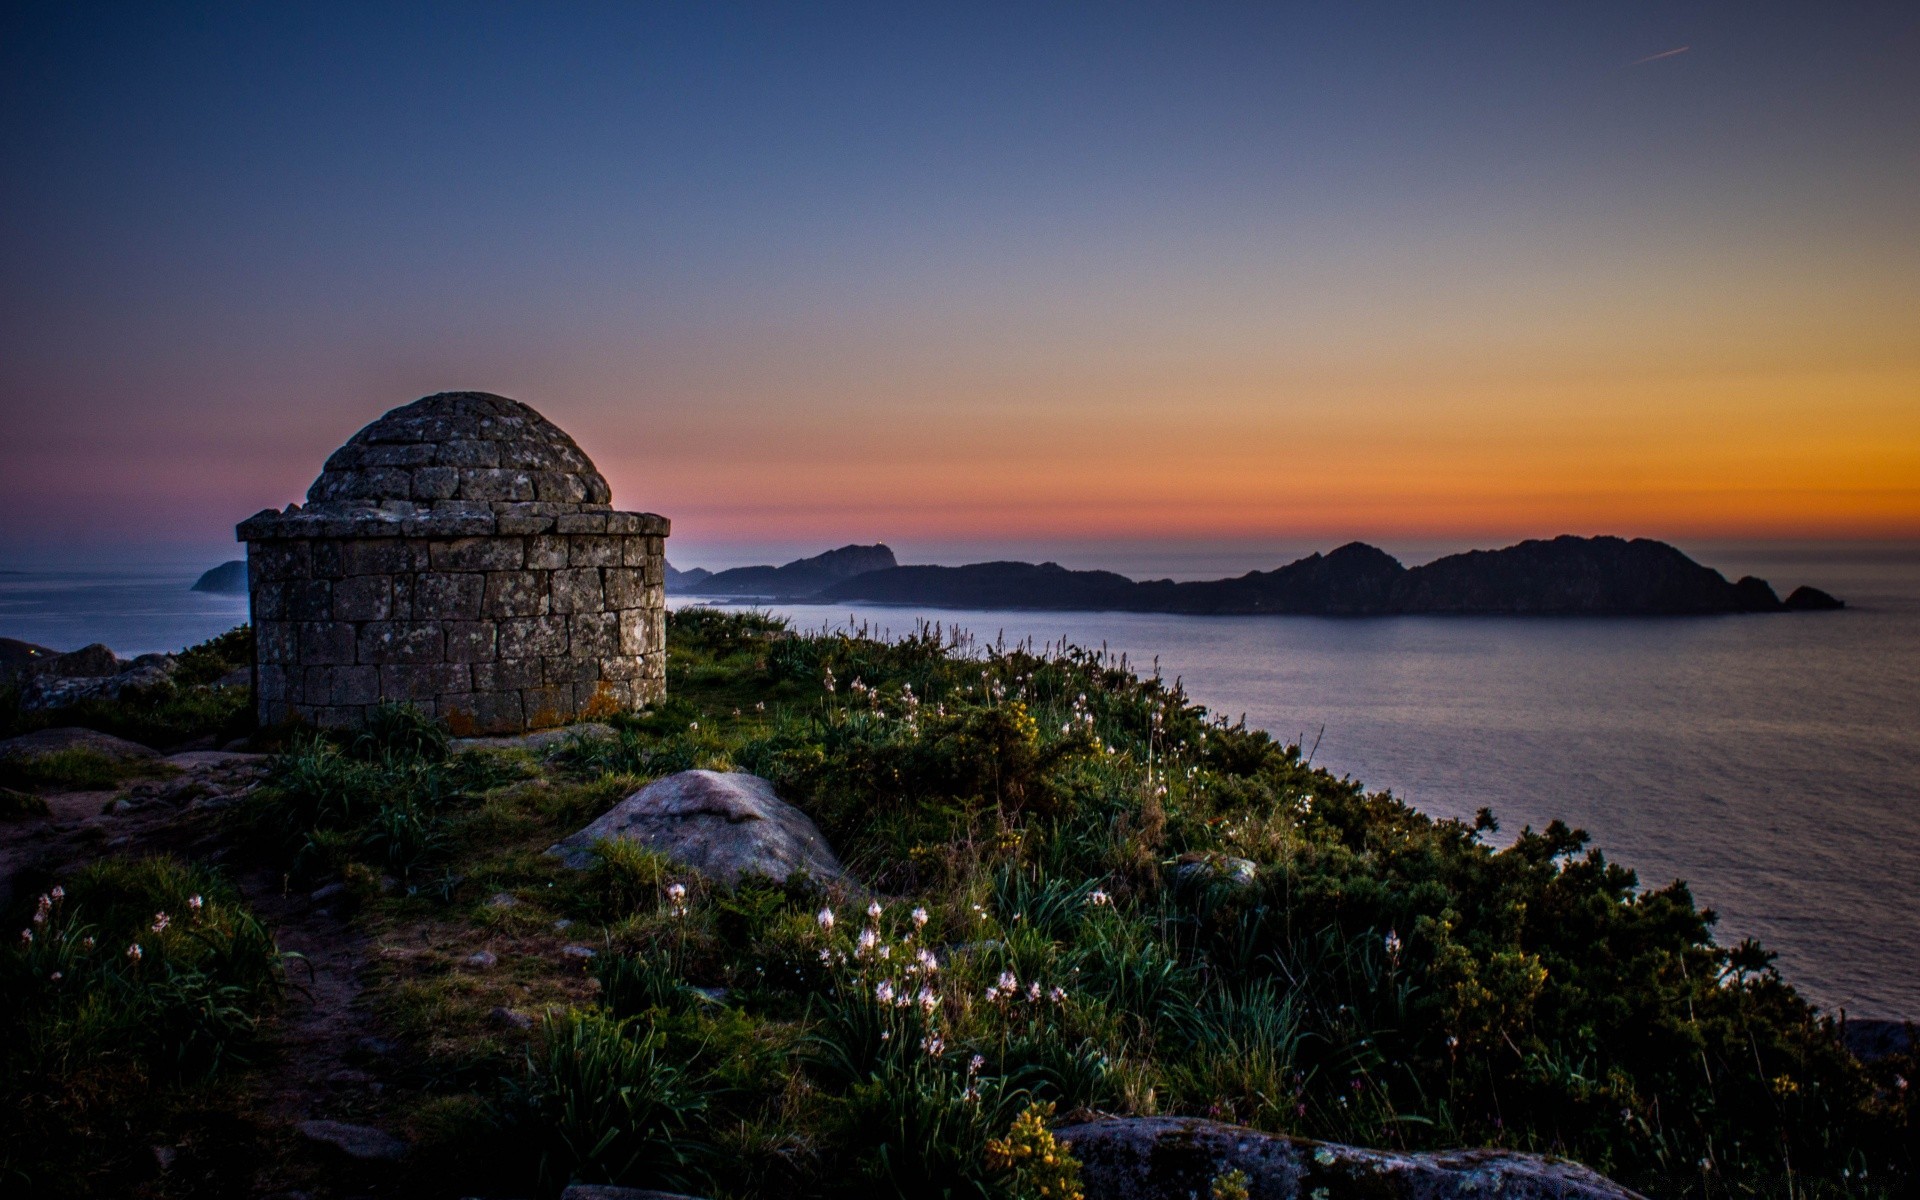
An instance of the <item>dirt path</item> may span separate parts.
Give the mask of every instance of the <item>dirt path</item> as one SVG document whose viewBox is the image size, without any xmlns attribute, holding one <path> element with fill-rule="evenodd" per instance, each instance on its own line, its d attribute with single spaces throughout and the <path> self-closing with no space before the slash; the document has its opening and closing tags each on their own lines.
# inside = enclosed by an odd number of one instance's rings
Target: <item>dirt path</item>
<svg viewBox="0 0 1920 1200">
<path fill-rule="evenodd" d="M 301 1153 L 291 1127 L 310 1118 L 381 1125 L 385 1084 L 379 1074 L 392 1048 L 376 1037 L 372 1015 L 363 1000 L 363 980 L 372 942 L 348 920 L 342 892 L 290 890 L 280 871 L 249 861 L 222 817 L 256 782 L 264 761 L 252 755 L 186 754 L 168 760 L 182 772 L 162 782 L 134 782 L 116 791 L 48 793 L 49 815 L 0 822 L 0 901 L 18 890 L 45 886 L 100 858 L 168 853 L 222 866 L 287 954 L 287 1000 L 265 1029 L 267 1050 L 258 1069 L 234 1080 L 247 1097 L 241 1107 L 290 1153 L 260 1163 L 259 1196 L 331 1195 L 325 1152 Z M 353 1191 L 378 1194 L 364 1179 Z"/>
</svg>

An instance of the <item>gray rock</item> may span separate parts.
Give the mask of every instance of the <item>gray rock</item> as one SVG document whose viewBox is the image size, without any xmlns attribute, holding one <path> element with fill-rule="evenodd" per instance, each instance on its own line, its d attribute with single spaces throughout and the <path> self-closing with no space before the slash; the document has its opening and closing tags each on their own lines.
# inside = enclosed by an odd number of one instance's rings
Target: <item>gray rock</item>
<svg viewBox="0 0 1920 1200">
<path fill-rule="evenodd" d="M 502 1006 L 496 1006 L 490 1012 L 489 1016 L 493 1023 L 502 1028 L 524 1031 L 532 1029 L 534 1018 L 528 1014 Z"/>
<path fill-rule="evenodd" d="M 1055 1130 L 1080 1161 L 1087 1200 L 1179 1200 L 1208 1195 L 1213 1178 L 1236 1169 L 1246 1173 L 1251 1200 L 1308 1200 L 1312 1197 L 1364 1195 L 1382 1200 L 1466 1200 L 1497 1195 L 1504 1200 L 1644 1200 L 1636 1194 L 1576 1162 L 1497 1149 L 1402 1153 L 1315 1142 L 1208 1121 L 1168 1117 L 1106 1119 Z"/>
<path fill-rule="evenodd" d="M 1258 866 L 1252 861 L 1244 858 L 1214 853 L 1210 854 L 1188 854 L 1181 857 L 1174 869 L 1176 882 L 1200 888 L 1218 881 L 1236 887 L 1249 887 L 1257 880 Z"/>
<path fill-rule="evenodd" d="M 563 947 L 560 953 L 566 957 L 584 960 L 589 960 L 597 956 L 597 952 L 592 948 L 577 944 Z"/>
<path fill-rule="evenodd" d="M 407 1144 L 376 1128 L 328 1120 L 311 1120 L 298 1123 L 295 1130 L 311 1142 L 332 1147 L 353 1160 L 372 1162 L 399 1161 L 407 1153 Z"/>
<path fill-rule="evenodd" d="M 749 873 L 781 881 L 798 870 L 822 880 L 842 880 L 846 875 L 833 851 L 810 818 L 775 795 L 771 783 L 751 774 L 690 770 L 660 779 L 624 800 L 588 826 L 548 850 L 571 867 L 582 870 L 594 862 L 596 842 L 630 839 L 727 884 Z"/>
<path fill-rule="evenodd" d="M 467 956 L 464 961 L 467 965 L 482 969 L 491 968 L 497 965 L 498 959 L 496 955 L 489 951 L 481 950 Z"/>
<path fill-rule="evenodd" d="M 510 908 L 517 907 L 520 901 L 510 893 L 502 891 L 492 895 L 486 902 L 489 907 L 500 908 Z"/>
<path fill-rule="evenodd" d="M 696 1198 L 680 1193 L 605 1185 L 573 1184 L 562 1191 L 560 1200 L 696 1200 Z"/>
<path fill-rule="evenodd" d="M 38 731 L 0 741 L 0 759 L 19 757 L 34 757 L 77 748 L 87 749 L 118 761 L 156 760 L 161 757 L 157 751 L 136 743 L 93 730 L 70 727 L 63 727 Z"/>
</svg>

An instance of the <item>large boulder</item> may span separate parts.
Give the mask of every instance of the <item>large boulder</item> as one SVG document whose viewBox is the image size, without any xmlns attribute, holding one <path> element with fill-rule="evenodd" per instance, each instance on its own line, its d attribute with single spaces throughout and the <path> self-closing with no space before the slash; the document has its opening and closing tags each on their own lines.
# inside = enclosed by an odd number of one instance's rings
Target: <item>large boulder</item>
<svg viewBox="0 0 1920 1200">
<path fill-rule="evenodd" d="M 1311 1200 L 1362 1195 L 1380 1200 L 1473 1200 L 1497 1195 L 1505 1200 L 1643 1200 L 1637 1194 L 1574 1162 L 1498 1149 L 1404 1153 L 1301 1140 L 1210 1121 L 1167 1117 L 1105 1119 L 1054 1131 L 1080 1161 L 1087 1200 L 1181 1200 L 1210 1194 L 1212 1180 L 1235 1169 L 1246 1173 L 1249 1200 Z"/>
<path fill-rule="evenodd" d="M 781 881 L 798 870 L 824 881 L 844 877 L 842 865 L 814 823 L 798 809 L 778 798 L 768 780 L 746 773 L 690 770 L 662 778 L 628 797 L 592 823 L 548 850 L 571 867 L 585 869 L 595 860 L 595 843 L 622 839 L 634 841 L 728 884 L 749 873 Z"/>
<path fill-rule="evenodd" d="M 36 731 L 0 741 L 0 759 L 17 758 L 34 758 L 75 749 L 84 749 L 118 762 L 160 759 L 158 751 L 137 743 L 95 730 L 71 727 L 63 727 Z"/>
</svg>

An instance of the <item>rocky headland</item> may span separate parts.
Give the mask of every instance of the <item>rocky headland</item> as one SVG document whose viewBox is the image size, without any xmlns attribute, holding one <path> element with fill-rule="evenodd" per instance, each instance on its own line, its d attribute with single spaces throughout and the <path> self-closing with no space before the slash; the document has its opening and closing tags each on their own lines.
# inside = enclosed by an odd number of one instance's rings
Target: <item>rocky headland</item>
<svg viewBox="0 0 1920 1200">
<path fill-rule="evenodd" d="M 248 568 L 245 560 L 230 560 L 204 572 L 191 587 L 191 591 L 225 595 L 247 595 L 249 583 Z"/>
<path fill-rule="evenodd" d="M 719 573 L 676 590 L 690 595 L 799 601 L 854 602 L 978 609 L 1103 610 L 1197 614 L 1385 615 L 1677 615 L 1832 610 L 1845 603 L 1817 589 L 1802 586 L 1782 600 L 1766 581 L 1748 575 L 1733 582 L 1669 544 L 1648 539 L 1563 536 L 1456 554 L 1410 568 L 1376 547 L 1358 541 L 1269 570 L 1210 581 L 1135 580 L 1113 572 L 1009 561 L 952 566 L 899 566 L 886 546 L 850 547 L 780 566 L 747 567 Z"/>
</svg>

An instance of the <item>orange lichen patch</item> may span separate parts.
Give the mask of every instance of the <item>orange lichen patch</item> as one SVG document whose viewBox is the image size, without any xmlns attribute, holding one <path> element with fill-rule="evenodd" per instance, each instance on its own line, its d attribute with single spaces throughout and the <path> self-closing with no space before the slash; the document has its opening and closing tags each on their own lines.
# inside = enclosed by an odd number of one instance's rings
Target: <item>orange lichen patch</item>
<svg viewBox="0 0 1920 1200">
<path fill-rule="evenodd" d="M 593 694 L 581 710 L 581 716 L 592 719 L 604 719 L 623 711 L 623 705 L 604 681 L 597 685 Z"/>
</svg>

